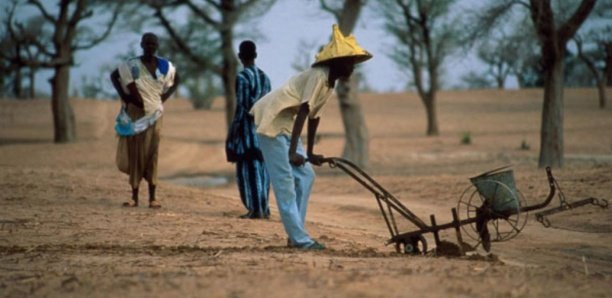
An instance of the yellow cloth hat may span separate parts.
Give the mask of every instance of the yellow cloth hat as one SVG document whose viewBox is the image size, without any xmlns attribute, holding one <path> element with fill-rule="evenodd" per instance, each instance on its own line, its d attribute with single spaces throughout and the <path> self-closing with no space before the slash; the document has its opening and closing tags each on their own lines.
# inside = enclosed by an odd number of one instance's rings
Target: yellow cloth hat
<svg viewBox="0 0 612 298">
<path fill-rule="evenodd" d="M 355 64 L 363 62 L 373 57 L 370 53 L 365 50 L 358 45 L 356 40 L 352 34 L 346 37 L 341 32 L 337 24 L 333 24 L 332 40 L 315 56 L 315 62 L 313 66 L 319 65 L 333 59 L 347 57 L 354 57 L 354 62 Z"/>
</svg>

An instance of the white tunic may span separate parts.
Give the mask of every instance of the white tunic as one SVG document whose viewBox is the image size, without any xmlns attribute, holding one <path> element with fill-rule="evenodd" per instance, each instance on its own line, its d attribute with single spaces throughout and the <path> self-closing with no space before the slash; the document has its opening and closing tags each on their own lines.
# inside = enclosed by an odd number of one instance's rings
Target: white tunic
<svg viewBox="0 0 612 298">
<path fill-rule="evenodd" d="M 311 68 L 296 75 L 279 88 L 269 93 L 256 102 L 250 112 L 254 117 L 255 123 L 257 127 L 257 133 L 265 135 L 269 137 L 275 137 L 279 134 L 291 135 L 294 119 L 299 110 L 299 106 L 304 103 L 308 103 L 310 112 L 308 118 L 319 118 L 322 114 L 322 109 L 332 94 L 333 88 L 329 88 L 327 84 L 329 71 L 328 67 L 322 66 Z"/>
<path fill-rule="evenodd" d="M 161 95 L 165 93 L 169 88 L 173 86 L 176 72 L 174 65 L 169 61 L 163 58 L 157 57 L 157 64 L 155 78 L 142 62 L 139 57 L 135 57 L 121 64 L 118 69 L 124 91 L 129 94 L 129 90 L 127 89 L 127 85 L 134 82 L 143 100 L 144 109 L 145 115 L 151 115 L 158 111 L 163 111 Z"/>
</svg>

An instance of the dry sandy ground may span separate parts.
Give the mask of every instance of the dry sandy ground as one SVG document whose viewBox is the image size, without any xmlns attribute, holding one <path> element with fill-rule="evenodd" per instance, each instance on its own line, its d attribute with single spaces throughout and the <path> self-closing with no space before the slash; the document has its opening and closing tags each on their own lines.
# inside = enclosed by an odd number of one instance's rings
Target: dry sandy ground
<svg viewBox="0 0 612 298">
<path fill-rule="evenodd" d="M 308 232 L 329 247 L 323 252 L 307 252 L 285 248 L 286 239 L 273 198 L 271 220 L 243 220 L 236 217 L 244 212 L 233 180 L 210 188 L 201 185 L 218 183 L 233 176 L 233 166 L 225 162 L 223 148 L 224 130 L 221 99 L 211 111 L 194 111 L 186 101 L 174 99 L 167 104 L 161 149 L 159 195 L 164 206 L 159 210 L 119 207 L 131 195 L 126 177 L 113 166 L 116 142 L 112 127 L 119 102 L 73 100 L 78 122 L 78 141 L 72 144 L 54 145 L 49 101 L 0 101 L 0 297 L 12 297 L 382 297 L 612 297 L 612 210 L 588 206 L 550 217 L 552 227 L 546 229 L 530 215 L 523 231 L 510 241 L 493 243 L 491 255 L 479 249 L 468 257 L 414 256 L 396 253 L 394 247 L 384 245 L 390 236 L 372 195 L 338 169 L 316 168 L 318 175 L 312 196 L 307 221 Z M 441 222 L 447 222 L 463 191 L 470 186 L 468 178 L 499 166 L 512 164 L 518 187 L 529 205 L 543 201 L 548 191 L 545 172 L 537 167 L 542 90 L 482 91 L 441 93 L 438 102 L 441 136 L 425 137 L 424 109 L 414 94 L 361 95 L 371 138 L 371 166 L 367 171 L 415 214 L 427 221 L 431 213 Z M 566 90 L 565 118 L 565 168 L 553 170 L 568 202 L 590 197 L 612 200 L 612 109 L 598 110 L 595 90 Z M 332 100 L 321 123 L 321 139 L 316 150 L 328 156 L 339 156 L 344 141 L 336 102 Z M 399 230 L 406 233 L 417 228 L 402 218 L 398 218 Z M 470 132 L 472 145 L 462 145 L 459 141 L 464 133 Z M 452 230 L 441 233 L 444 240 L 457 241 Z M 431 233 L 426 235 L 431 249 L 434 245 Z M 521 151 L 522 142 L 532 147 Z M 549 207 L 559 206 L 557 197 Z"/>
</svg>

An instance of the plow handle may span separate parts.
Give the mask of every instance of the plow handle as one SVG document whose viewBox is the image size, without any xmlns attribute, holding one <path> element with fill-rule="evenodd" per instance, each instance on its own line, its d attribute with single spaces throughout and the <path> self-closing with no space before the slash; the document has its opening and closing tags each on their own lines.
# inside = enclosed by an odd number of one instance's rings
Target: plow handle
<svg viewBox="0 0 612 298">
<path fill-rule="evenodd" d="M 555 180 L 552 174 L 551 167 L 546 167 L 546 171 L 548 180 L 550 185 L 553 185 Z"/>
<path fill-rule="evenodd" d="M 548 179 L 549 187 L 550 188 L 549 193 L 545 201 L 539 204 L 528 206 L 521 208 L 521 212 L 528 212 L 534 210 L 540 209 L 546 207 L 552 200 L 556 192 L 556 181 L 553 175 L 550 167 L 546 167 L 547 179 Z"/>
</svg>

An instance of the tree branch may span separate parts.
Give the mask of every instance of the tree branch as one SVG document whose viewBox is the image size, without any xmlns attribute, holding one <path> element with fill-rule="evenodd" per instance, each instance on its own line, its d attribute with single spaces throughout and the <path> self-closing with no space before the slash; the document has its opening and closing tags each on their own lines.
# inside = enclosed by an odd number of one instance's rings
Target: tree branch
<svg viewBox="0 0 612 298">
<path fill-rule="evenodd" d="M 419 23 L 420 21 L 419 19 L 413 16 L 412 15 L 410 11 L 410 3 L 406 4 L 405 4 L 400 0 L 396 0 L 396 3 L 401 7 L 406 21 L 412 23 Z"/>
<path fill-rule="evenodd" d="M 187 56 L 193 61 L 199 65 L 203 67 L 211 70 L 216 73 L 221 73 L 222 71 L 219 67 L 215 67 L 208 59 L 204 59 L 194 53 L 191 49 L 179 35 L 169 22 L 167 18 L 163 14 L 161 8 L 156 8 L 154 15 L 159 19 L 161 24 L 166 30 L 172 39 L 183 53 Z"/>
<path fill-rule="evenodd" d="M 32 46 L 36 47 L 39 51 L 40 52 L 47 56 L 52 57 L 54 56 L 54 53 L 49 50 L 48 49 L 43 43 L 39 41 L 39 36 L 27 36 L 25 35 L 26 30 L 23 26 L 23 25 L 18 23 L 16 25 L 20 31 L 20 35 L 22 36 L 26 36 L 24 39 L 23 39 L 18 42 L 24 43 L 28 46 L 32 45 Z M 12 31 L 12 27 L 8 29 Z"/>
<path fill-rule="evenodd" d="M 190 9 L 193 12 L 207 23 L 215 27 L 217 27 L 221 26 L 221 23 L 213 19 L 203 10 L 199 8 L 199 7 L 189 0 L 185 0 L 183 3 L 187 5 Z M 220 10 L 222 8 L 218 5 L 214 5 L 216 8 Z"/>
<path fill-rule="evenodd" d="M 51 68 L 62 65 L 71 64 L 73 63 L 72 58 L 56 58 L 58 59 L 53 59 L 49 61 L 25 61 L 24 60 L 23 65 L 31 68 Z"/>
<path fill-rule="evenodd" d="M 68 7 L 70 2 L 66 0 L 61 0 L 59 6 L 59 10 L 58 17 L 54 25 L 54 30 L 55 30 L 53 34 L 52 41 L 54 44 L 56 49 L 58 49 L 63 39 L 67 34 L 63 34 L 69 30 L 66 28 L 67 22 Z"/>
<path fill-rule="evenodd" d="M 71 17 L 70 17 L 67 25 L 66 32 L 63 39 L 63 43 L 71 46 L 74 39 L 77 34 L 77 29 L 78 23 L 82 16 L 86 8 L 85 0 L 78 0 L 74 11 Z M 66 6 L 65 7 L 68 11 L 68 6 L 70 5 L 70 1 L 66 1 L 61 4 Z"/>
<path fill-rule="evenodd" d="M 218 10 L 221 10 L 222 8 L 219 4 L 212 0 L 204 0 L 208 3 L 213 6 Z"/>
<path fill-rule="evenodd" d="M 82 45 L 75 45 L 72 50 L 78 50 L 89 49 L 98 44 L 108 37 L 110 34 L 117 20 L 121 10 L 124 2 L 117 2 L 116 6 L 111 19 L 107 25 L 104 33 L 102 34 L 97 38 L 95 38 L 88 43 L 90 44 Z"/>
<path fill-rule="evenodd" d="M 17 35 L 14 30 L 13 25 L 12 27 L 14 13 L 16 8 L 16 2 L 14 2 L 12 7 L 9 9 L 8 10 L 8 16 L 6 22 L 7 29 L 10 36 L 13 40 L 17 41 Z"/>
<path fill-rule="evenodd" d="M 28 3 L 32 5 L 36 6 L 41 13 L 44 18 L 50 22 L 54 24 L 58 21 L 52 17 L 44 7 L 40 1 L 36 0 L 28 0 L 27 4 Z"/>
<path fill-rule="evenodd" d="M 401 0 L 396 0 L 397 5 L 402 9 L 402 14 L 407 27 L 408 27 L 408 33 L 404 35 L 405 37 L 405 43 L 408 48 L 409 63 L 412 65 L 411 69 L 412 69 L 414 84 L 420 97 L 423 99 L 426 92 L 423 86 L 422 67 L 422 58 L 420 54 L 419 43 L 416 37 L 417 32 L 418 20 L 411 15 L 409 4 L 404 4 Z"/>
<path fill-rule="evenodd" d="M 16 22 L 15 25 L 18 29 L 18 33 L 13 26 L 13 18 L 17 3 L 13 2 L 14 5 L 7 11 L 8 14 L 6 22 L 7 31 L 14 44 L 20 48 L 25 48 L 27 53 L 29 52 L 28 47 L 32 46 L 36 47 L 39 51 L 48 56 L 52 57 L 54 54 L 47 49 L 37 38 L 27 34 L 25 29 L 22 23 Z M 21 57 L 21 49 L 15 53 L 15 57 L 11 57 L 10 55 L 6 55 L 2 50 L 1 56 L 6 60 L 17 60 L 18 64 L 23 64 Z"/>
<path fill-rule="evenodd" d="M 529 10 L 531 9 L 531 8 L 530 4 L 524 1 L 520 0 L 515 0 L 517 1 L 512 1 L 514 2 L 513 4 L 521 5 L 522 6 Z"/>
<path fill-rule="evenodd" d="M 591 12 L 596 3 L 596 0 L 583 0 L 578 8 L 570 18 L 569 20 L 562 25 L 559 30 L 559 40 L 563 45 L 571 38 L 572 38 Z"/>
<path fill-rule="evenodd" d="M 78 23 L 85 19 L 89 18 L 93 16 L 93 11 L 91 10 L 87 10 L 86 12 L 87 5 L 84 0 L 79 0 L 77 3 L 77 8 L 76 6 L 75 11 L 69 22 L 69 27 L 75 27 L 79 24 Z"/>
<path fill-rule="evenodd" d="M 576 44 L 578 57 L 585 63 L 587 67 L 591 72 L 598 83 L 599 83 L 602 78 L 601 77 L 594 62 L 585 55 L 583 51 L 583 44 L 582 39 L 578 36 L 577 36 L 573 38 L 573 39 L 575 43 Z"/>
<path fill-rule="evenodd" d="M 249 0 L 239 5 L 238 12 L 238 14 L 242 14 L 243 12 L 247 11 L 253 6 L 256 4 L 261 3 L 264 1 L 267 2 L 270 6 L 271 5 L 277 0 L 272 0 L 268 2 L 269 1 L 263 0 L 263 1 L 259 0 Z"/>
<path fill-rule="evenodd" d="M 332 14 L 335 18 L 338 21 L 340 18 L 340 11 L 335 9 L 331 8 L 325 0 L 319 0 L 321 9 Z"/>
<path fill-rule="evenodd" d="M 551 41 L 556 39 L 556 34 L 554 26 L 554 21 L 552 9 L 550 5 L 550 2 L 537 0 L 531 0 L 531 16 L 534 27 L 537 35 L 539 39 L 543 46 L 547 47 L 551 47 Z"/>
</svg>

